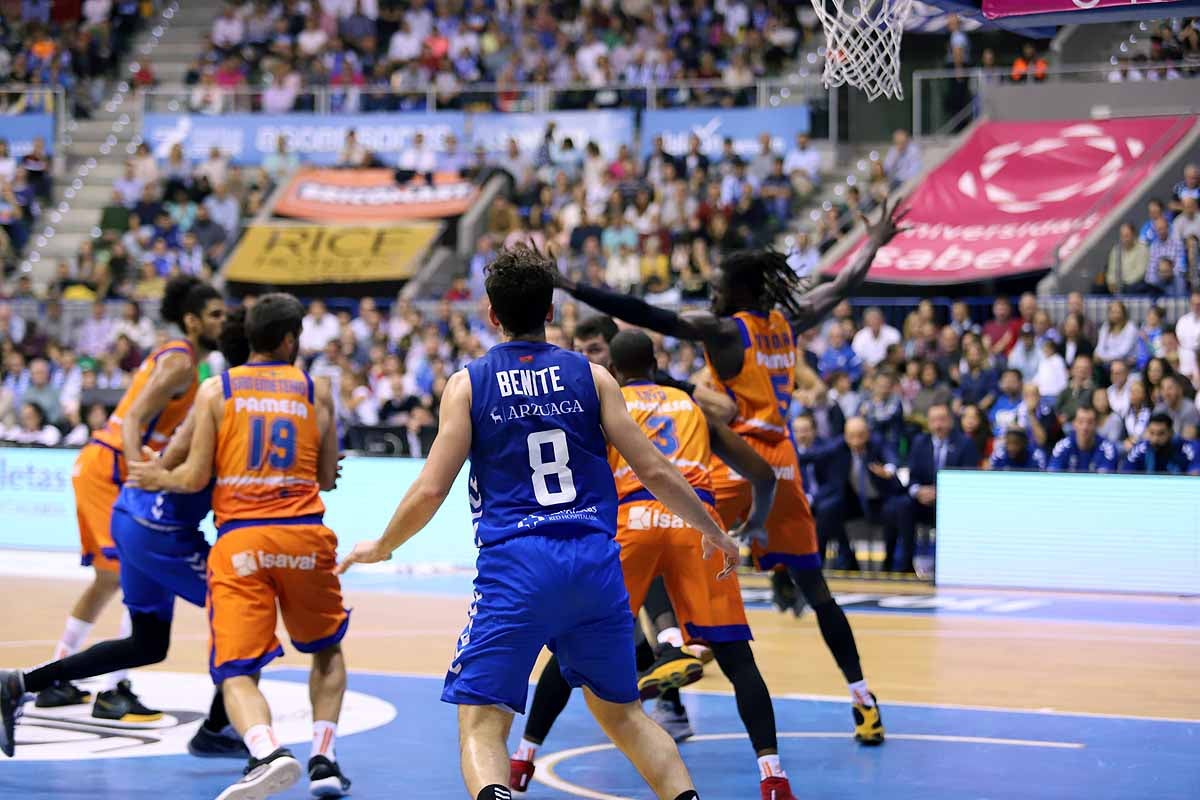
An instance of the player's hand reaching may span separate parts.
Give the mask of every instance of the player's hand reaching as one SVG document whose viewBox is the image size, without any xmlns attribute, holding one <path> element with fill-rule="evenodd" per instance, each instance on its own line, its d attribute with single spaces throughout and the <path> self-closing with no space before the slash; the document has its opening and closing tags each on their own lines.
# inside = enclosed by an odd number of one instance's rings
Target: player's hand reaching
<svg viewBox="0 0 1200 800">
<path fill-rule="evenodd" d="M 150 448 L 143 445 L 142 452 L 142 460 L 127 462 L 127 474 L 125 485 L 149 491 L 160 491 L 163 487 L 163 481 L 167 471 L 161 464 L 159 454 Z"/>
<path fill-rule="evenodd" d="M 718 576 L 718 580 L 728 577 L 735 570 L 740 554 L 740 550 L 737 541 L 723 532 L 713 533 L 706 533 L 702 534 L 702 554 L 705 559 L 710 558 L 715 552 L 720 552 L 724 560 L 724 565 Z"/>
<path fill-rule="evenodd" d="M 392 550 L 386 548 L 381 540 L 372 540 L 357 543 L 349 554 L 338 563 L 334 570 L 334 575 L 342 575 L 355 563 L 375 563 L 390 560 L 392 556 Z"/>
<path fill-rule="evenodd" d="M 768 541 L 768 534 L 764 526 L 761 525 L 751 526 L 748 522 L 743 524 L 729 534 L 734 538 L 748 545 L 757 543 L 765 547 Z"/>
<path fill-rule="evenodd" d="M 907 207 L 900 209 L 901 198 L 888 197 L 882 202 L 879 219 L 872 224 L 865 215 L 859 214 L 860 218 L 866 227 L 867 233 L 872 243 L 877 247 L 881 247 L 885 245 L 899 233 L 908 230 L 909 226 L 899 225 L 911 209 Z"/>
</svg>

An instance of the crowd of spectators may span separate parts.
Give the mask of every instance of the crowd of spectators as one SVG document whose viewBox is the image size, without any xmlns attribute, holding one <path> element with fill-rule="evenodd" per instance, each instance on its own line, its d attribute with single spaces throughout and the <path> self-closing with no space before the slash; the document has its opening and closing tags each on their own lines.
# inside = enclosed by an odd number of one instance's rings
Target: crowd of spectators
<svg viewBox="0 0 1200 800">
<path fill-rule="evenodd" d="M 251 0 L 242 4 L 228 3 L 215 17 L 207 48 L 187 73 L 192 110 L 209 113 L 252 108 L 274 113 L 314 109 L 314 89 L 329 90 L 333 111 L 413 110 L 425 107 L 427 90 L 436 91 L 439 107 L 515 109 L 526 99 L 512 88 L 525 83 L 549 84 L 566 90 L 556 103 L 557 108 L 593 108 L 626 104 L 648 84 L 686 80 L 711 81 L 711 88 L 692 88 L 662 99 L 666 104 L 715 105 L 750 102 L 754 80 L 779 73 L 795 57 L 807 34 L 798 14 L 802 5 L 782 0 L 654 3 L 643 0 L 613 4 L 567 2 L 492 4 L 484 0 Z M 470 92 L 470 86 L 490 83 L 501 91 L 485 95 Z M 262 93 L 239 98 L 238 89 Z"/>
<path fill-rule="evenodd" d="M 1153 23 L 1145 51 L 1130 55 L 1128 43 L 1122 47 L 1122 55 L 1115 58 L 1113 68 L 1106 78 L 1112 83 L 1169 80 L 1200 77 L 1200 18 L 1184 19 L 1180 18 Z"/>
<path fill-rule="evenodd" d="M 0 115 L 54 111 L 55 96 L 52 90 L 63 88 L 76 116 L 86 118 L 99 103 L 108 83 L 116 77 L 119 64 L 153 5 L 135 0 L 83 0 L 77 18 L 59 20 L 50 2 L 21 2 L 18 7 L 8 4 L 0 10 L 0 83 L 14 91 L 0 93 Z M 154 82 L 148 68 L 135 75 L 134 80 L 142 85 Z"/>
<path fill-rule="evenodd" d="M 1190 163 L 1184 169 L 1179 182 L 1175 184 L 1169 199 L 1152 199 L 1147 203 L 1146 217 L 1139 222 L 1127 221 L 1120 226 L 1119 240 L 1110 251 L 1105 271 L 1097 275 L 1097 286 L 1113 294 L 1147 294 L 1157 297 L 1184 297 L 1191 289 L 1200 288 L 1200 165 Z"/>
</svg>

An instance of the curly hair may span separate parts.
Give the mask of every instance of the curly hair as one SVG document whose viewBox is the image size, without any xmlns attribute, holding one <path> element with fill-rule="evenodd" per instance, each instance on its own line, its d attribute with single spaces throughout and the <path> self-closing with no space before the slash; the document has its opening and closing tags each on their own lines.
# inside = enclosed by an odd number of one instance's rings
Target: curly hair
<svg viewBox="0 0 1200 800">
<path fill-rule="evenodd" d="M 738 287 L 749 297 L 755 298 L 757 306 L 765 311 L 778 306 L 789 316 L 799 316 L 803 314 L 797 299 L 809 289 L 809 284 L 796 273 L 787 262 L 787 256 L 783 253 L 770 249 L 735 252 L 726 257 L 721 264 L 729 287 Z"/>
<path fill-rule="evenodd" d="M 220 299 L 220 293 L 210 285 L 195 276 L 181 276 L 168 281 L 160 307 L 160 315 L 162 319 L 184 329 L 184 318 L 188 313 L 200 316 L 208 302 L 213 299 Z"/>
<path fill-rule="evenodd" d="M 543 329 L 552 306 L 556 265 L 552 258 L 531 247 L 520 245 L 502 251 L 487 269 L 485 288 L 493 309 L 503 329 L 511 336 L 522 336 Z"/>
</svg>

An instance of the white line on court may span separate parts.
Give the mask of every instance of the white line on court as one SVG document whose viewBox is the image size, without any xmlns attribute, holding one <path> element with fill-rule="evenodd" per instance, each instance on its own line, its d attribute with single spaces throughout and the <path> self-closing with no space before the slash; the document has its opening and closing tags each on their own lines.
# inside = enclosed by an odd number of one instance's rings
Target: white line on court
<svg viewBox="0 0 1200 800">
<path fill-rule="evenodd" d="M 534 779 L 556 790 L 592 800 L 634 800 L 623 796 L 608 794 L 570 783 L 556 774 L 555 767 L 568 759 L 616 749 L 610 742 L 558 751 L 537 759 Z M 1085 745 L 1081 743 L 984 737 L 920 734 L 888 734 L 888 740 L 931 742 L 958 744 L 975 744 L 1072 750 L 1084 749 Z M 843 740 L 849 738 L 849 734 L 843 732 L 782 732 L 777 735 L 781 738 L 800 739 L 828 739 Z M 688 742 L 740 740 L 749 738 L 746 733 L 696 734 Z"/>
</svg>

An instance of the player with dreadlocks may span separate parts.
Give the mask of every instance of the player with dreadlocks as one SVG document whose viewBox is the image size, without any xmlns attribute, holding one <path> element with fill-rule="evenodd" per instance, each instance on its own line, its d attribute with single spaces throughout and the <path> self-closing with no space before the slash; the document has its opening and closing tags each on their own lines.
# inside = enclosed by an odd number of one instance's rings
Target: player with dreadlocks
<svg viewBox="0 0 1200 800">
<path fill-rule="evenodd" d="M 852 698 L 856 740 L 864 744 L 880 744 L 885 737 L 880 712 L 864 678 L 854 637 L 846 616 L 832 596 L 822 574 L 813 515 L 807 503 L 786 417 L 795 383 L 795 335 L 817 324 L 831 309 L 863 282 L 877 251 L 895 236 L 905 212 L 885 202 L 878 221 L 867 225 L 867 241 L 855 260 L 833 280 L 806 292 L 783 254 L 769 251 L 738 252 L 725 258 L 712 276 L 713 298 L 710 310 L 679 314 L 655 307 L 636 298 L 580 284 L 559 276 L 558 285 L 579 301 L 619 319 L 675 338 L 703 342 L 713 384 L 734 398 L 739 409 L 731 427 L 774 467 L 779 480 L 774 505 L 766 524 L 767 540 L 752 542 L 752 551 L 761 570 L 787 569 L 815 613 L 823 637 L 847 681 Z M 752 499 L 748 482 L 720 462 L 713 464 L 712 477 L 719 513 L 729 530 L 746 515 Z"/>
</svg>

